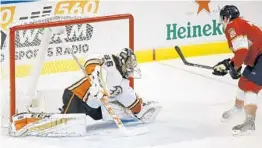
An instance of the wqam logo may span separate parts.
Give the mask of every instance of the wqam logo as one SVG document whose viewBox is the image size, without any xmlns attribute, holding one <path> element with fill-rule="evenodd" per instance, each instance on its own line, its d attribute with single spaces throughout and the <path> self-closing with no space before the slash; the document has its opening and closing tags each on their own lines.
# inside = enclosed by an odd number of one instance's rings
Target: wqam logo
<svg viewBox="0 0 262 148">
<path fill-rule="evenodd" d="M 66 28 L 66 33 L 65 38 L 63 38 L 59 35 L 55 34 L 52 34 L 47 51 L 47 56 L 51 58 L 53 57 L 70 55 L 72 50 L 73 50 L 74 53 L 87 53 L 89 49 L 89 46 L 87 41 L 91 39 L 93 34 L 93 28 L 91 25 L 87 24 L 81 24 L 79 25 L 73 25 L 65 26 Z M 27 30 L 17 31 L 16 34 L 16 60 L 22 60 L 31 59 L 35 58 L 40 47 L 41 41 L 44 31 L 43 29 L 36 29 L 32 30 Z M 64 42 L 66 43 L 62 43 L 62 40 L 66 41 Z"/>
<path fill-rule="evenodd" d="M 87 41 L 91 39 L 93 32 L 93 28 L 91 25 L 87 24 L 75 24 L 77 25 L 73 25 L 65 26 L 66 30 L 66 37 L 63 39 L 67 42 L 76 42 Z M 26 47 L 40 46 L 44 30 L 42 29 L 33 29 L 31 30 L 21 30 L 16 32 L 16 46 L 17 48 Z M 58 44 L 62 43 L 62 40 L 59 35 L 53 33 L 49 44 Z"/>
</svg>

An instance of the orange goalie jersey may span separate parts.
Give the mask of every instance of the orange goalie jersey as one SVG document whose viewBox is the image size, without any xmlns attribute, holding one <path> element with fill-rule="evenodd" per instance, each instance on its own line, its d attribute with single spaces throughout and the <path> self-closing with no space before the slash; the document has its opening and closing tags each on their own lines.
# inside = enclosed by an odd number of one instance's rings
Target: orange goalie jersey
<svg viewBox="0 0 262 148">
<path fill-rule="evenodd" d="M 232 60 L 234 62 L 234 66 L 236 67 L 240 67 L 243 63 L 246 65 L 253 66 L 258 55 L 262 54 L 262 30 L 259 26 L 252 24 L 248 21 L 247 21 L 242 18 L 238 17 L 232 21 L 226 26 L 225 33 L 229 46 L 232 50 L 234 52 L 234 56 Z"/>
</svg>

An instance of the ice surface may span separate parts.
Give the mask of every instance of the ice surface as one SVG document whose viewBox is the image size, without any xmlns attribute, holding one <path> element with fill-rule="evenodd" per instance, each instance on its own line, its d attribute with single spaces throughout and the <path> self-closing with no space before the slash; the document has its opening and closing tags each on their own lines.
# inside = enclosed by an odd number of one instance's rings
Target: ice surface
<svg viewBox="0 0 262 148">
<path fill-rule="evenodd" d="M 180 59 L 166 61 L 156 62 L 141 64 L 143 78 L 135 81 L 135 90 L 146 100 L 155 100 L 160 102 L 163 107 L 161 112 L 155 122 L 146 126 L 150 130 L 147 134 L 134 137 L 128 137 L 114 136 L 114 133 L 117 133 L 117 128 L 113 125 L 109 128 L 108 124 L 101 122 L 96 123 L 90 120 L 91 125 L 87 127 L 91 133 L 91 129 L 100 129 L 97 133 L 93 134 L 88 134 L 84 137 L 68 138 L 42 138 L 36 137 L 18 138 L 14 138 L 6 136 L 6 129 L 1 132 L 1 148 L 15 148 L 19 147 L 34 148 L 66 148 L 79 147 L 98 148 L 102 147 L 123 148 L 135 147 L 178 148 L 262 148 L 262 111 L 258 108 L 257 121 L 257 128 L 256 132 L 249 136 L 235 137 L 231 136 L 231 127 L 242 122 L 244 116 L 240 116 L 233 120 L 227 123 L 221 122 L 221 115 L 224 110 L 230 108 L 234 102 L 237 81 L 231 79 L 230 76 L 221 77 L 213 76 L 209 70 L 185 66 Z M 221 55 L 192 58 L 188 58 L 189 61 L 212 66 L 223 59 L 232 56 L 231 55 Z M 261 105 L 262 99 L 259 99 L 259 105 Z M 135 128 L 133 125 L 127 128 Z M 103 130 L 104 125 L 108 128 Z"/>
</svg>

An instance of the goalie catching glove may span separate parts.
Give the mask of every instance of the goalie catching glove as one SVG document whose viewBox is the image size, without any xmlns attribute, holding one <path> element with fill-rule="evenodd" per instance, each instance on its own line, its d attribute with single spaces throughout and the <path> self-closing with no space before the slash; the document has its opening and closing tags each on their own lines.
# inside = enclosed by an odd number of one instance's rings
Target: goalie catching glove
<svg viewBox="0 0 262 148">
<path fill-rule="evenodd" d="M 102 83 L 103 84 L 105 85 L 107 84 L 103 82 L 106 78 L 106 71 L 100 66 L 96 66 L 95 70 L 92 72 L 91 77 L 91 87 L 89 89 L 89 97 L 93 98 L 94 99 L 101 99 L 105 94 L 105 92 L 103 91 L 107 91 L 110 98 L 113 98 L 117 96 L 123 92 L 123 89 L 121 85 L 113 86 L 111 87 L 113 88 L 108 89 L 106 85 L 103 89 Z M 106 90 L 104 90 L 105 88 Z"/>
<path fill-rule="evenodd" d="M 236 69 L 234 67 L 234 62 L 229 59 L 226 59 L 220 62 L 216 65 L 215 64 L 214 69 L 212 73 L 213 74 L 219 76 L 225 76 L 229 71 L 230 76 L 234 79 L 236 79 L 240 78 L 241 74 L 241 71 L 242 67 L 240 67 Z"/>
</svg>

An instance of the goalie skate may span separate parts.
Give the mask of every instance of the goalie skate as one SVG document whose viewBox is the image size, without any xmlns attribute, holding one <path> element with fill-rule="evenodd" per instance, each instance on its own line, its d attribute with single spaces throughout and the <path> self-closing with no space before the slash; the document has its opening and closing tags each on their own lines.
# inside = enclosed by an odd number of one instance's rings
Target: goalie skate
<svg viewBox="0 0 262 148">
<path fill-rule="evenodd" d="M 232 128 L 232 134 L 235 136 L 239 136 L 249 134 L 255 131 L 255 121 L 254 117 L 247 117 L 247 118 L 243 124 L 237 125 Z"/>
<path fill-rule="evenodd" d="M 144 123 L 150 123 L 154 121 L 159 113 L 162 107 L 160 106 L 158 102 L 150 101 L 146 103 L 143 103 L 143 105 L 142 109 L 139 113 L 135 115 L 138 119 Z"/>
</svg>

